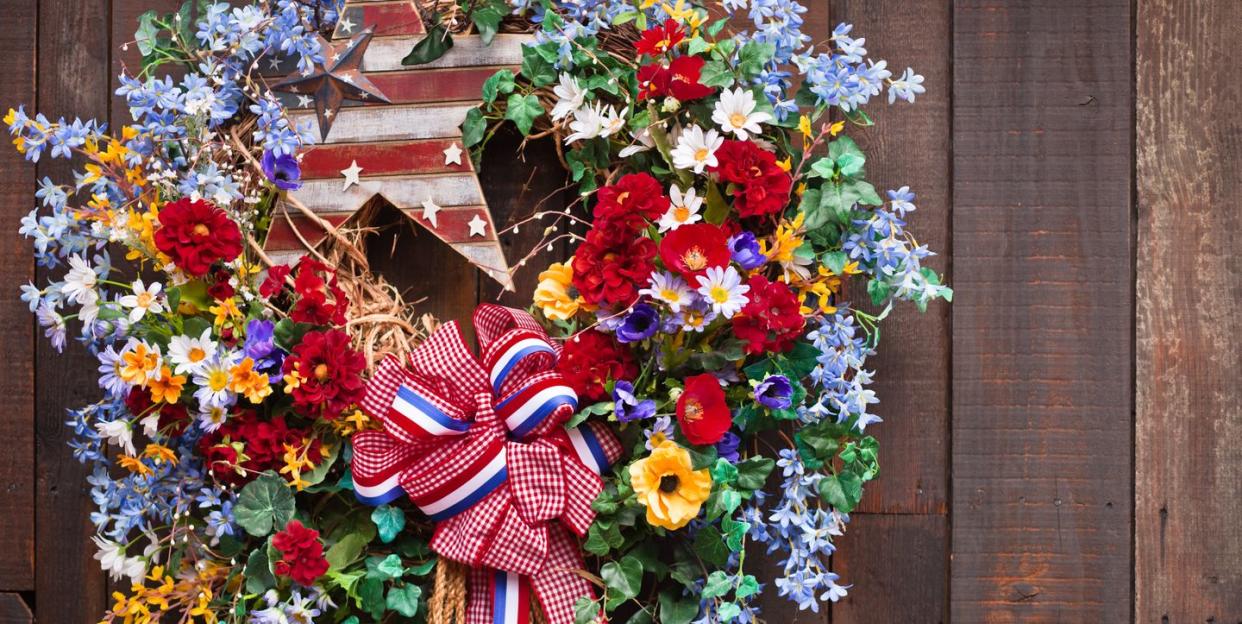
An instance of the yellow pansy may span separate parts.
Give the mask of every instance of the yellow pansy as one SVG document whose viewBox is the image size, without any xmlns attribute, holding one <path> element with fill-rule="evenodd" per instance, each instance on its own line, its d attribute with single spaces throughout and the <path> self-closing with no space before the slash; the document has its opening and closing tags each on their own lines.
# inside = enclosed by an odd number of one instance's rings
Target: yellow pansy
<svg viewBox="0 0 1242 624">
<path fill-rule="evenodd" d="M 646 508 L 646 519 L 649 524 L 673 530 L 683 527 L 697 516 L 703 504 L 709 497 L 712 483 L 710 473 L 707 469 L 693 470 L 690 453 L 673 441 L 665 440 L 655 447 L 649 456 L 630 465 L 630 482 L 639 500 Z"/>
</svg>

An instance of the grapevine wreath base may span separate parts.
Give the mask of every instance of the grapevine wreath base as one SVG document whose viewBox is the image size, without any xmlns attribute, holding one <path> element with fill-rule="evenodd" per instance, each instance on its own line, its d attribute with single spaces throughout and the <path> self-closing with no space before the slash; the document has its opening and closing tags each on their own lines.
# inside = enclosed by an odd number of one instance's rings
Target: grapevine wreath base
<svg viewBox="0 0 1242 624">
<path fill-rule="evenodd" d="M 74 456 L 89 466 L 97 561 L 119 587 L 102 622 L 548 622 L 757 622 L 763 591 L 814 611 L 849 592 L 828 563 L 866 484 L 879 473 L 870 357 L 890 308 L 952 297 L 906 224 L 916 196 L 905 185 L 881 194 L 866 178 L 867 156 L 853 139 L 876 122 L 868 110 L 875 97 L 912 102 L 925 88 L 912 68 L 896 74 L 842 23 L 821 43 L 802 31 L 805 8 L 794 0 L 456 0 L 267 0 L 233 5 L 191 0 L 175 13 L 142 15 L 134 41 L 144 60 L 119 78 L 133 121 L 120 127 L 12 110 L 5 117 L 15 148 L 29 160 L 70 158 L 77 168 L 72 179 L 42 179 L 22 229 L 48 279 L 20 292 L 56 350 L 85 348 L 98 359 L 99 401 L 68 412 Z M 457 322 L 437 323 L 368 266 L 365 245 L 384 201 L 507 287 L 514 267 L 541 268 L 528 310 L 484 304 L 472 318 L 479 348 L 468 345 Z M 480 157 L 501 130 L 553 144 L 570 184 L 511 223 L 495 224 L 478 185 Z M 540 243 L 516 259 L 503 257 L 499 235 L 522 227 L 543 232 Z M 781 564 L 757 571 L 752 555 L 765 550 Z"/>
</svg>

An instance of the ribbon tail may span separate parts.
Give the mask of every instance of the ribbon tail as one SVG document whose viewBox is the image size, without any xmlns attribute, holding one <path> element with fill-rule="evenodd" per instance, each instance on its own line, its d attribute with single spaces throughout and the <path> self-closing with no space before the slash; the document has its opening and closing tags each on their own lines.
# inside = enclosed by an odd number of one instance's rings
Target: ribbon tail
<svg viewBox="0 0 1242 624">
<path fill-rule="evenodd" d="M 470 569 L 470 580 L 471 588 L 467 613 L 467 624 L 531 624 L 531 587 L 529 578 L 515 573 L 480 567 Z"/>
<path fill-rule="evenodd" d="M 548 553 L 545 567 L 530 579 L 533 591 L 549 624 L 574 624 L 574 606 L 580 598 L 596 598 L 592 585 L 575 572 L 585 567 L 578 541 L 557 523 L 550 523 Z"/>
</svg>

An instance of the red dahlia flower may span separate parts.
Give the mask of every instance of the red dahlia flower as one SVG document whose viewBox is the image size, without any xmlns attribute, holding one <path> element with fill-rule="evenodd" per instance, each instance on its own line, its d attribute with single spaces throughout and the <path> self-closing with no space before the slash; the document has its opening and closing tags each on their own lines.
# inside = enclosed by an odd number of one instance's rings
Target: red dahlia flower
<svg viewBox="0 0 1242 624">
<path fill-rule="evenodd" d="M 595 225 L 588 233 L 585 240 L 575 253 L 573 261 L 573 285 L 587 302 L 593 305 L 630 304 L 638 297 L 638 290 L 645 285 L 654 267 L 653 260 L 656 254 L 656 245 L 650 240 L 640 235 L 628 222 L 620 223 L 605 219 L 597 219 Z"/>
<path fill-rule="evenodd" d="M 319 540 L 319 531 L 305 527 L 299 520 L 290 520 L 282 531 L 272 536 L 272 546 L 282 554 L 281 560 L 274 563 L 273 570 L 278 575 L 288 577 L 305 586 L 309 586 L 328 571 L 329 565 L 323 553 L 323 545 Z"/>
<path fill-rule="evenodd" d="M 206 275 L 214 262 L 234 260 L 242 251 L 241 234 L 237 225 L 224 211 L 205 201 L 192 201 L 186 197 L 165 205 L 159 212 L 160 227 L 154 231 L 154 240 L 157 248 L 172 259 L 175 266 L 192 276 L 199 277 Z"/>
<path fill-rule="evenodd" d="M 792 183 L 791 176 L 776 163 L 775 155 L 748 141 L 726 140 L 715 154 L 719 164 L 709 170 L 719 175 L 721 180 L 737 185 L 734 194 L 734 206 L 741 217 L 761 216 L 781 211 L 788 204 Z"/>
<path fill-rule="evenodd" d="M 706 223 L 696 223 L 682 226 L 670 232 L 662 239 L 659 249 L 660 257 L 668 269 L 678 272 L 687 279 L 691 286 L 697 288 L 696 276 L 703 275 L 708 267 L 722 267 L 728 264 L 731 258 L 726 235 L 720 227 Z"/>
<path fill-rule="evenodd" d="M 716 378 L 709 373 L 686 378 L 684 393 L 677 399 L 676 414 L 680 427 L 687 440 L 696 445 L 714 444 L 720 440 L 731 425 L 731 413 L 727 405 L 725 394 Z"/>
<path fill-rule="evenodd" d="M 605 385 L 609 380 L 634 379 L 638 373 L 638 368 L 630 352 L 621 345 L 611 336 L 595 330 L 587 330 L 566 341 L 557 365 L 558 370 L 582 400 L 600 401 L 610 397 Z"/>
<path fill-rule="evenodd" d="M 362 399 L 364 386 L 361 374 L 365 367 L 365 359 L 362 354 L 351 348 L 349 336 L 340 330 L 308 331 L 284 361 L 283 368 L 288 388 L 292 390 L 294 405 L 306 414 L 329 420 L 336 419 L 348 406 Z"/>
<path fill-rule="evenodd" d="M 651 28 L 643 32 L 639 41 L 635 43 L 635 49 L 640 54 L 645 54 L 654 56 L 664 54 L 673 48 L 684 39 L 685 33 L 674 19 L 667 19 L 663 25 Z"/>
<path fill-rule="evenodd" d="M 639 93 L 640 100 L 666 96 L 670 95 L 683 102 L 704 98 L 714 93 L 715 89 L 700 83 L 701 71 L 705 63 L 703 58 L 692 56 L 681 56 L 671 62 L 667 67 L 658 63 L 641 67 L 637 74 L 640 88 Z"/>
<path fill-rule="evenodd" d="M 598 203 L 594 209 L 595 219 L 623 219 L 636 214 L 650 221 L 654 221 L 664 214 L 670 204 L 669 198 L 665 196 L 663 186 L 650 174 L 644 173 L 628 174 L 619 179 L 616 184 L 601 188 L 598 193 Z"/>
<path fill-rule="evenodd" d="M 783 282 L 770 282 L 762 276 L 754 276 L 747 282 L 751 289 L 748 293 L 749 301 L 732 320 L 734 335 L 748 342 L 744 349 L 751 354 L 788 352 L 802 332 L 806 321 L 800 312 L 800 305 L 794 293 Z"/>
</svg>

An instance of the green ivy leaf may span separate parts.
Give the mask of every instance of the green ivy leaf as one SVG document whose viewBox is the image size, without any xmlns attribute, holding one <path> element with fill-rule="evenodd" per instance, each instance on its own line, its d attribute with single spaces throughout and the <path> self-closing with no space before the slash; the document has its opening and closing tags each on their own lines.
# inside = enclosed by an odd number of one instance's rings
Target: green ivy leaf
<svg viewBox="0 0 1242 624">
<path fill-rule="evenodd" d="M 254 594 L 260 594 L 275 586 L 276 580 L 272 572 L 266 549 L 260 548 L 252 551 L 248 557 L 244 572 L 246 580 L 246 592 Z"/>
<path fill-rule="evenodd" d="M 717 610 L 717 615 L 720 622 L 729 622 L 735 620 L 741 613 L 741 607 L 735 603 L 728 602 L 720 605 Z"/>
<path fill-rule="evenodd" d="M 490 76 L 481 89 L 484 101 L 490 105 L 494 103 L 500 94 L 509 94 L 513 92 L 516 86 L 515 77 L 512 71 L 508 69 L 503 69 Z"/>
<path fill-rule="evenodd" d="M 874 305 L 879 306 L 883 304 L 889 297 L 892 290 L 889 284 L 881 280 L 875 279 L 870 279 L 867 284 L 867 291 Z"/>
<path fill-rule="evenodd" d="M 597 619 L 601 610 L 599 603 L 586 597 L 580 597 L 574 605 L 574 624 L 593 624 Z"/>
<path fill-rule="evenodd" d="M 325 556 L 332 569 L 341 570 L 353 563 L 360 555 L 363 549 L 369 540 L 366 535 L 359 533 L 349 533 L 329 548 Z"/>
<path fill-rule="evenodd" d="M 849 259 L 846 253 L 842 251 L 834 251 L 823 254 L 822 261 L 825 266 L 836 275 L 844 275 L 845 267 L 848 263 Z"/>
<path fill-rule="evenodd" d="M 706 86 L 713 87 L 727 88 L 733 85 L 735 78 L 733 71 L 727 64 L 719 60 L 709 60 L 704 65 L 700 74 L 700 83 Z"/>
<path fill-rule="evenodd" d="M 487 123 L 480 108 L 477 107 L 469 109 L 462 125 L 462 138 L 464 147 L 469 148 L 480 143 L 483 139 L 486 133 Z"/>
<path fill-rule="evenodd" d="M 422 592 L 419 586 L 412 584 L 406 584 L 401 587 L 393 587 L 389 589 L 385 602 L 387 608 L 405 617 L 412 617 L 417 613 Z"/>
<path fill-rule="evenodd" d="M 659 621 L 663 624 L 688 624 L 699 614 L 699 601 L 695 599 L 682 597 L 678 591 L 671 589 L 667 589 L 660 592 L 659 597 Z"/>
<path fill-rule="evenodd" d="M 249 534 L 256 537 L 263 537 L 275 530 L 283 528 L 294 515 L 295 503 L 293 494 L 283 479 L 271 471 L 264 473 L 243 488 L 234 507 L 234 516 L 237 523 Z"/>
<path fill-rule="evenodd" d="M 382 542 L 386 544 L 391 543 L 405 526 L 406 522 L 405 512 L 401 509 L 390 505 L 382 505 L 374 510 L 371 515 L 371 519 L 377 527 L 379 536 Z"/>
<path fill-rule="evenodd" d="M 376 571 L 383 575 L 384 580 L 399 579 L 404 576 L 407 571 L 402 562 L 401 558 L 395 554 L 390 554 L 379 562 L 375 567 Z"/>
<path fill-rule="evenodd" d="M 713 526 L 707 526 L 698 532 L 692 546 L 694 551 L 704 563 L 712 567 L 721 567 L 727 564 L 730 551 L 724 542 L 723 537 L 719 530 Z"/>
<path fill-rule="evenodd" d="M 523 59 L 520 70 L 521 75 L 528 79 L 534 87 L 539 88 L 556 81 L 557 76 L 553 62 L 542 55 L 538 47 L 524 46 L 523 51 Z"/>
<path fill-rule="evenodd" d="M 701 598 L 708 599 L 722 597 L 728 594 L 732 587 L 729 577 L 725 572 L 719 570 L 711 572 L 708 576 L 701 594 Z"/>
<path fill-rule="evenodd" d="M 416 576 L 424 576 L 430 573 L 435 567 L 437 563 L 437 560 L 433 558 L 426 561 L 407 570 L 407 573 Z"/>
<path fill-rule="evenodd" d="M 734 483 L 738 476 L 738 467 L 731 463 L 726 458 L 718 458 L 711 470 L 712 479 L 713 483 L 722 486 Z"/>
<path fill-rule="evenodd" d="M 818 487 L 820 496 L 837 510 L 843 513 L 850 513 L 861 499 L 862 489 L 862 480 L 852 472 L 844 471 L 837 475 L 826 475 L 820 482 Z"/>
<path fill-rule="evenodd" d="M 724 541 L 731 552 L 738 552 L 741 550 L 744 538 L 750 527 L 749 523 L 734 520 L 727 516 L 722 518 L 721 526 L 724 531 Z"/>
<path fill-rule="evenodd" d="M 523 135 L 529 135 L 535 119 L 543 115 L 544 111 L 537 97 L 533 94 L 523 95 L 516 93 L 510 95 L 507 101 L 506 119 L 513 121 Z"/>
<path fill-rule="evenodd" d="M 477 28 L 485 45 L 490 45 L 497 33 L 502 19 L 507 12 L 505 3 L 492 2 L 481 6 L 477 6 L 470 14 L 470 19 Z"/>
<path fill-rule="evenodd" d="M 757 490 L 762 489 L 775 465 L 775 461 L 767 457 L 751 457 L 737 464 L 737 484 L 739 488 L 750 490 Z"/>
<path fill-rule="evenodd" d="M 378 621 L 382 619 L 386 606 L 383 582 L 377 579 L 371 578 L 366 578 L 361 584 L 356 601 L 358 607 L 368 612 L 374 620 Z"/>
<path fill-rule="evenodd" d="M 156 48 L 156 42 L 160 29 L 157 24 L 158 18 L 158 13 L 153 9 L 142 14 L 139 18 L 139 27 L 134 34 L 135 42 L 140 53 L 144 57 L 153 53 Z"/>
<path fill-rule="evenodd" d="M 759 583 L 754 575 L 746 574 L 739 583 L 735 591 L 735 595 L 737 599 L 741 600 L 756 594 L 759 590 Z"/>
<path fill-rule="evenodd" d="M 274 327 L 273 332 L 274 343 L 286 352 L 292 351 L 293 347 L 300 343 L 305 334 L 313 328 L 312 324 L 295 322 L 285 318 L 277 322 Z"/>
<path fill-rule="evenodd" d="M 601 570 L 601 576 L 607 589 L 607 600 L 606 609 L 610 612 L 623 602 L 637 596 L 641 588 L 643 569 L 641 562 L 637 559 L 627 555 L 619 561 L 612 561 L 604 564 Z"/>
<path fill-rule="evenodd" d="M 687 45 L 687 54 L 694 56 L 698 55 L 708 50 L 711 45 L 701 37 L 695 36 L 688 40 Z"/>
<path fill-rule="evenodd" d="M 453 47 L 453 40 L 451 35 L 442 24 L 437 24 L 426 36 L 416 44 L 407 56 L 402 59 L 401 64 L 405 66 L 410 66 L 426 64 L 441 58 L 447 51 Z"/>
</svg>

